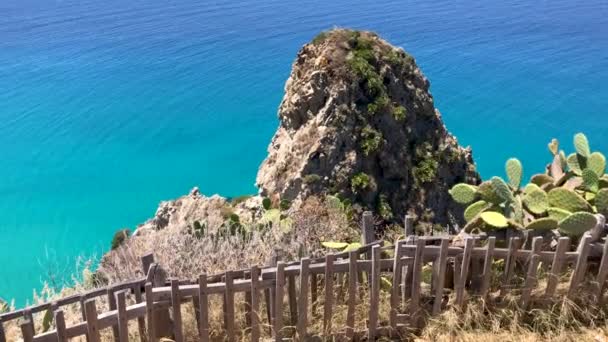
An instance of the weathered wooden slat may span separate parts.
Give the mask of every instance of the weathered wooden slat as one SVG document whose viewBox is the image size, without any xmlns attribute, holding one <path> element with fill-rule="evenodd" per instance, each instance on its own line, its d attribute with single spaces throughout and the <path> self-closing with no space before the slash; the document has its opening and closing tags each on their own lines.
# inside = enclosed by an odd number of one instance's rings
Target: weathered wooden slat
<svg viewBox="0 0 608 342">
<path fill-rule="evenodd" d="M 515 269 L 517 257 L 517 251 L 520 246 L 520 237 L 512 237 L 509 241 L 508 253 L 505 262 L 500 294 L 503 298 L 511 289 L 511 278 Z"/>
<path fill-rule="evenodd" d="M 153 283 L 149 282 L 145 284 L 145 291 L 146 309 L 147 331 L 147 337 L 149 342 L 155 342 L 157 338 L 156 336 L 154 322 L 154 304 L 153 295 L 152 284 Z"/>
<path fill-rule="evenodd" d="M 282 342 L 283 336 L 283 311 L 284 291 L 285 281 L 284 270 L 285 264 L 282 262 L 278 262 L 276 269 L 276 277 L 275 298 L 274 303 L 275 305 L 273 327 L 274 339 L 278 342 Z"/>
<path fill-rule="evenodd" d="M 85 304 L 86 298 L 83 296 L 82 295 L 79 299 L 79 303 L 81 311 L 81 316 L 83 321 L 86 321 L 86 315 Z M 89 342 L 90 342 L 88 335 L 88 333 L 86 333 L 85 336 L 86 341 Z"/>
<path fill-rule="evenodd" d="M 251 316 L 250 320 L 251 324 L 251 341 L 255 342 L 259 341 L 260 337 L 260 318 L 259 320 L 260 298 L 259 287 L 258 287 L 260 271 L 258 267 L 254 266 L 251 270 L 250 274 L 251 278 Z"/>
<path fill-rule="evenodd" d="M 494 249 L 495 247 L 496 237 L 489 237 L 487 243 L 486 248 L 486 252 L 484 260 L 483 273 L 482 281 L 480 291 L 481 296 L 487 299 L 489 293 L 491 281 L 492 272 L 493 256 Z"/>
<path fill-rule="evenodd" d="M 144 317 L 140 317 L 139 319 L 138 317 L 138 330 L 140 338 L 140 342 L 146 342 L 145 325 L 145 319 Z M 137 303 L 141 303 L 143 299 L 142 296 L 141 286 L 139 285 L 133 287 L 133 291 L 136 304 Z"/>
<path fill-rule="evenodd" d="M 411 296 L 412 277 L 413 267 L 414 263 L 406 266 L 406 270 L 402 277 L 402 305 L 405 306 L 406 304 L 406 300 L 410 298 Z M 406 245 L 403 252 L 404 255 L 410 255 L 415 257 L 416 250 L 410 251 L 410 254 L 407 253 L 409 247 L 415 243 L 416 236 L 412 236 L 411 235 L 412 239 L 406 240 Z M 415 248 L 417 247 L 413 246 Z"/>
<path fill-rule="evenodd" d="M 54 316 L 56 327 L 56 332 L 57 342 L 68 342 L 68 338 L 67 336 L 65 319 L 64 314 L 62 310 L 57 310 L 54 312 Z"/>
<path fill-rule="evenodd" d="M 462 308 L 464 305 L 464 295 L 466 284 L 468 277 L 469 269 L 471 262 L 471 254 L 474 242 L 474 239 L 467 237 L 465 240 L 465 244 L 462 261 L 460 274 L 458 278 L 458 282 L 456 285 L 456 295 L 455 304 Z"/>
<path fill-rule="evenodd" d="M 97 313 L 95 299 L 90 299 L 85 302 L 85 309 L 86 315 L 87 331 L 89 338 L 90 342 L 101 342 L 100 335 L 98 324 Z"/>
<path fill-rule="evenodd" d="M 299 339 L 303 341 L 307 335 L 308 313 L 308 306 L 309 272 L 310 258 L 305 258 L 301 260 L 300 287 L 300 291 L 298 299 L 298 313 L 299 313 L 297 325 L 297 331 Z"/>
<path fill-rule="evenodd" d="M 380 289 L 380 269 L 379 265 L 380 255 L 380 246 L 374 246 L 372 250 L 372 261 L 371 284 L 370 301 L 368 333 L 368 341 L 375 341 L 378 322 L 379 309 Z"/>
<path fill-rule="evenodd" d="M 402 277 L 402 265 L 401 258 L 402 244 L 398 243 L 395 244 L 394 255 L 393 278 L 391 291 L 390 304 L 390 324 L 393 330 L 397 330 L 397 315 L 399 311 L 399 302 L 401 289 L 400 288 L 400 281 Z"/>
<path fill-rule="evenodd" d="M 334 285 L 334 274 L 333 270 L 334 256 L 331 254 L 327 254 L 326 257 L 325 277 L 324 280 L 325 285 L 324 298 L 325 296 L 324 303 L 323 330 L 324 335 L 327 336 L 331 333 L 332 324 L 334 293 L 333 289 Z"/>
<path fill-rule="evenodd" d="M 579 256 L 576 263 L 574 270 L 571 277 L 570 283 L 570 287 L 566 296 L 571 299 L 577 291 L 579 285 L 582 281 L 584 277 L 587 265 L 587 260 L 589 252 L 590 247 L 589 243 L 592 237 L 586 232 L 581 239 L 578 250 Z"/>
<path fill-rule="evenodd" d="M 357 273 L 358 275 L 357 266 L 357 259 L 360 254 L 356 251 L 351 251 L 349 254 L 349 262 L 348 285 L 348 296 L 346 324 L 346 339 L 352 340 L 354 334 L 355 312 L 356 304 L 357 282 Z"/>
<path fill-rule="evenodd" d="M 235 341 L 235 329 L 234 325 L 235 319 L 235 305 L 234 300 L 235 296 L 233 288 L 233 281 L 234 281 L 232 272 L 228 271 L 225 275 L 225 286 L 224 301 L 225 305 L 224 310 L 224 327 L 226 331 L 226 336 L 227 340 L 231 342 Z"/>
<path fill-rule="evenodd" d="M 434 263 L 438 265 L 434 268 L 437 272 L 432 276 L 435 281 L 435 296 L 433 304 L 432 314 L 437 315 L 441 310 L 442 303 L 443 299 L 443 291 L 445 283 L 445 277 L 447 269 L 447 259 L 449 244 L 449 239 L 441 239 L 441 248 L 439 256 Z"/>
<path fill-rule="evenodd" d="M 116 290 L 112 287 L 111 287 L 107 289 L 107 295 L 108 305 L 110 310 L 116 310 L 117 307 L 115 295 Z M 119 336 L 118 327 L 116 326 L 112 326 L 114 341 L 120 341 Z"/>
<path fill-rule="evenodd" d="M 290 313 L 291 323 L 292 326 L 296 326 L 298 318 L 297 303 L 297 297 L 295 276 L 291 275 L 287 277 L 288 297 Z"/>
<path fill-rule="evenodd" d="M 536 276 L 539 262 L 540 258 L 539 255 L 533 255 L 532 258 L 528 264 L 528 268 L 526 277 L 522 291 L 520 299 L 520 304 L 522 309 L 526 310 L 528 306 L 530 298 L 531 293 L 533 289 L 536 285 L 536 280 L 537 280 Z"/>
<path fill-rule="evenodd" d="M 420 306 L 421 288 L 421 284 L 422 278 L 421 276 L 423 264 L 423 256 L 426 243 L 423 239 L 418 239 L 416 242 L 416 252 L 414 258 L 412 270 L 411 283 L 411 295 L 409 311 L 413 327 L 417 327 L 419 322 L 418 322 Z"/>
<path fill-rule="evenodd" d="M 250 291 L 246 291 L 245 294 L 245 302 L 243 306 L 244 306 L 245 316 L 245 323 L 247 326 L 251 326 L 251 305 L 252 295 Z"/>
<path fill-rule="evenodd" d="M 311 313 L 313 317 L 315 317 L 317 313 L 318 309 L 318 276 L 315 274 L 310 274 L 310 282 L 311 304 Z"/>
<path fill-rule="evenodd" d="M 606 280 L 608 276 L 608 238 L 606 238 L 603 247 L 603 251 L 597 277 L 596 278 L 596 283 L 597 288 L 596 289 L 595 296 L 600 303 L 603 296 L 603 292 L 605 287 Z"/>
<path fill-rule="evenodd" d="M 171 279 L 171 300 L 173 319 L 173 326 L 174 342 L 183 342 L 184 339 L 183 334 L 182 320 L 181 309 L 181 295 L 179 289 L 179 281 L 176 279 Z"/>
<path fill-rule="evenodd" d="M 565 252 L 569 249 L 570 245 L 570 239 L 567 237 L 560 237 L 555 251 L 550 273 L 548 277 L 547 286 L 545 293 L 545 297 L 549 298 L 553 297 L 557 287 L 559 281 L 559 277 L 565 262 Z"/>
<path fill-rule="evenodd" d="M 34 326 L 31 320 L 25 319 L 21 324 L 21 328 L 23 340 L 25 342 L 33 342 L 34 336 Z"/>
<path fill-rule="evenodd" d="M 120 342 L 128 342 L 129 340 L 128 323 L 126 309 L 126 294 L 125 289 L 121 291 L 115 292 L 115 296 L 117 308 L 117 314 L 118 324 L 117 324 L 119 339 Z"/>
</svg>

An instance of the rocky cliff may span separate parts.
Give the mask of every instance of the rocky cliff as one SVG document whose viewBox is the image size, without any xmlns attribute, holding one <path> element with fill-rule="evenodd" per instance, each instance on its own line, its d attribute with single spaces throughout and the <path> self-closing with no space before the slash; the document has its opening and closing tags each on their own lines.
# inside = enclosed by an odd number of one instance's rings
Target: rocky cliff
<svg viewBox="0 0 608 342">
<path fill-rule="evenodd" d="M 422 221 L 444 224 L 461 221 L 461 212 L 449 197 L 448 190 L 453 184 L 460 182 L 477 183 L 478 179 L 470 149 L 461 148 L 457 141 L 447 130 L 429 92 L 429 82 L 418 67 L 413 58 L 401 49 L 391 45 L 373 33 L 339 29 L 322 33 L 299 51 L 285 89 L 285 94 L 279 108 L 280 125 L 268 149 L 268 156 L 259 169 L 256 181 L 262 196 L 290 202 L 295 207 L 309 196 L 331 194 L 353 203 L 355 208 L 372 210 L 386 221 L 398 221 L 407 213 L 414 214 Z"/>
</svg>

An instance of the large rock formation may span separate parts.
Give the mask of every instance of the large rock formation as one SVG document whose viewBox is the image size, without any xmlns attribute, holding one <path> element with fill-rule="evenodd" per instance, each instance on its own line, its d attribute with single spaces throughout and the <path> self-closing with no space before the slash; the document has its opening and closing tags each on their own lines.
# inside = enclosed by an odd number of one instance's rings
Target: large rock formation
<svg viewBox="0 0 608 342">
<path fill-rule="evenodd" d="M 429 82 L 422 73 L 411 56 L 383 40 L 373 33 L 339 29 L 323 33 L 301 49 L 294 63 L 279 110 L 280 125 L 268 149 L 269 155 L 260 167 L 257 180 L 261 195 L 277 199 L 290 201 L 295 208 L 305 198 L 311 195 L 334 194 L 355 204 L 362 209 L 372 209 L 388 222 L 397 221 L 407 213 L 417 215 L 420 221 L 442 224 L 460 222 L 462 210 L 449 198 L 448 189 L 457 182 L 477 183 L 478 179 L 470 149 L 461 148 L 456 139 L 446 130 L 429 91 Z"/>
</svg>

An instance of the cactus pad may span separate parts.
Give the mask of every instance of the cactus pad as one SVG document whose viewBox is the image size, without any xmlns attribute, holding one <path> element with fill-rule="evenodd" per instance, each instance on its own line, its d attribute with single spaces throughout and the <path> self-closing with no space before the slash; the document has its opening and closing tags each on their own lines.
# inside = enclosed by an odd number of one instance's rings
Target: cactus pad
<svg viewBox="0 0 608 342">
<path fill-rule="evenodd" d="M 480 200 L 470 205 L 465 209 L 464 213 L 464 217 L 467 222 L 469 222 L 484 210 L 488 208 L 490 206 L 487 201 Z"/>
<path fill-rule="evenodd" d="M 530 182 L 540 187 L 548 183 L 552 183 L 555 181 L 554 180 L 551 176 L 544 174 L 537 174 L 533 176 L 532 176 Z"/>
<path fill-rule="evenodd" d="M 588 141 L 586 136 L 582 133 L 577 133 L 574 137 L 574 146 L 577 153 L 579 155 L 587 159 L 590 155 L 590 149 Z"/>
<path fill-rule="evenodd" d="M 522 223 L 524 219 L 524 214 L 523 205 L 521 197 L 519 195 L 515 197 L 515 199 L 511 205 L 512 209 L 513 209 L 512 214 L 512 220 L 518 223 Z"/>
<path fill-rule="evenodd" d="M 558 153 L 559 145 L 559 141 L 555 138 L 551 140 L 552 141 L 548 144 L 548 148 L 550 152 L 554 155 L 557 155 Z"/>
<path fill-rule="evenodd" d="M 457 202 L 461 204 L 466 204 L 470 203 L 474 201 L 476 197 L 477 187 L 469 184 L 463 183 L 459 183 L 454 186 L 449 192 L 452 198 Z"/>
<path fill-rule="evenodd" d="M 599 177 L 603 176 L 605 171 L 606 165 L 606 159 L 604 155 L 602 153 L 598 152 L 593 152 L 590 156 L 587 161 L 587 168 L 593 171 Z"/>
<path fill-rule="evenodd" d="M 523 168 L 521 163 L 517 158 L 512 158 L 507 161 L 505 167 L 508 180 L 509 180 L 509 184 L 512 188 L 517 190 L 520 187 L 523 173 Z"/>
<path fill-rule="evenodd" d="M 590 212 L 592 209 L 589 203 L 583 198 L 574 191 L 563 188 L 555 188 L 548 193 L 548 199 L 551 206 L 563 209 L 571 212 L 584 211 Z"/>
<path fill-rule="evenodd" d="M 573 214 L 571 212 L 566 210 L 554 207 L 549 207 L 547 210 L 549 217 L 554 219 L 558 221 L 562 220 L 571 214 Z"/>
<path fill-rule="evenodd" d="M 608 216 L 608 189 L 602 189 L 597 192 L 595 199 L 595 205 L 597 209 L 597 212 L 603 214 L 604 216 Z"/>
<path fill-rule="evenodd" d="M 586 162 L 585 158 L 580 156 L 580 155 L 573 153 L 574 154 L 570 154 L 567 158 L 567 164 L 570 170 L 577 175 L 581 175 L 582 174 L 582 170 L 586 167 Z"/>
<path fill-rule="evenodd" d="M 523 194 L 528 194 L 533 191 L 537 190 L 542 191 L 542 190 L 538 185 L 533 183 L 530 183 L 526 185 L 523 192 L 525 193 Z"/>
<path fill-rule="evenodd" d="M 598 190 L 599 186 L 599 178 L 597 174 L 592 170 L 588 168 L 583 170 L 582 174 L 583 184 L 584 184 L 586 189 L 592 192 L 596 192 Z"/>
<path fill-rule="evenodd" d="M 559 222 L 559 231 L 567 235 L 572 236 L 580 236 L 590 229 L 594 228 L 597 223 L 597 219 L 593 214 L 585 212 L 575 212 L 565 218 Z"/>
<path fill-rule="evenodd" d="M 502 214 L 497 212 L 489 211 L 487 212 L 482 212 L 480 215 L 481 219 L 487 224 L 493 227 L 500 228 L 504 228 L 508 227 L 509 224 L 507 218 Z"/>
<path fill-rule="evenodd" d="M 526 206 L 532 213 L 537 214 L 542 214 L 546 211 L 549 206 L 548 197 L 546 191 L 540 190 L 534 190 L 526 194 L 523 201 Z"/>
<path fill-rule="evenodd" d="M 482 183 L 481 183 L 478 188 L 478 192 L 481 196 L 482 199 L 487 202 L 495 204 L 499 204 L 503 202 L 501 198 L 498 195 L 491 181 L 486 181 Z"/>
<path fill-rule="evenodd" d="M 552 230 L 557 228 L 558 226 L 558 222 L 556 219 L 548 217 L 544 217 L 546 218 L 541 218 L 533 221 L 529 223 L 526 227 L 526 229 L 541 230 Z"/>
<path fill-rule="evenodd" d="M 504 202 L 512 202 L 513 200 L 513 195 L 511 191 L 506 183 L 502 178 L 496 176 L 491 178 L 491 182 L 494 189 L 499 198 Z"/>
</svg>

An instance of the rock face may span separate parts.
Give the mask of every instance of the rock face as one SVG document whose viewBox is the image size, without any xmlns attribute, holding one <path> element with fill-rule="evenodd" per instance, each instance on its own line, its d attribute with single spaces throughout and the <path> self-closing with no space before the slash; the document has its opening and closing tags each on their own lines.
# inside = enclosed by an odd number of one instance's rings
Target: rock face
<svg viewBox="0 0 608 342">
<path fill-rule="evenodd" d="M 289 201 L 295 209 L 307 196 L 331 194 L 350 201 L 356 207 L 373 210 L 387 222 L 399 221 L 407 213 L 416 215 L 419 220 L 441 224 L 461 222 L 461 209 L 449 198 L 448 189 L 457 182 L 477 183 L 479 179 L 472 158 L 471 150 L 462 148 L 443 124 L 440 113 L 434 108 L 433 99 L 429 91 L 429 82 L 417 66 L 413 58 L 401 49 L 394 47 L 373 33 L 347 30 L 333 30 L 321 34 L 300 50 L 294 63 L 279 110 L 280 125 L 268 149 L 268 156 L 259 169 L 256 181 L 262 196 Z"/>
</svg>

